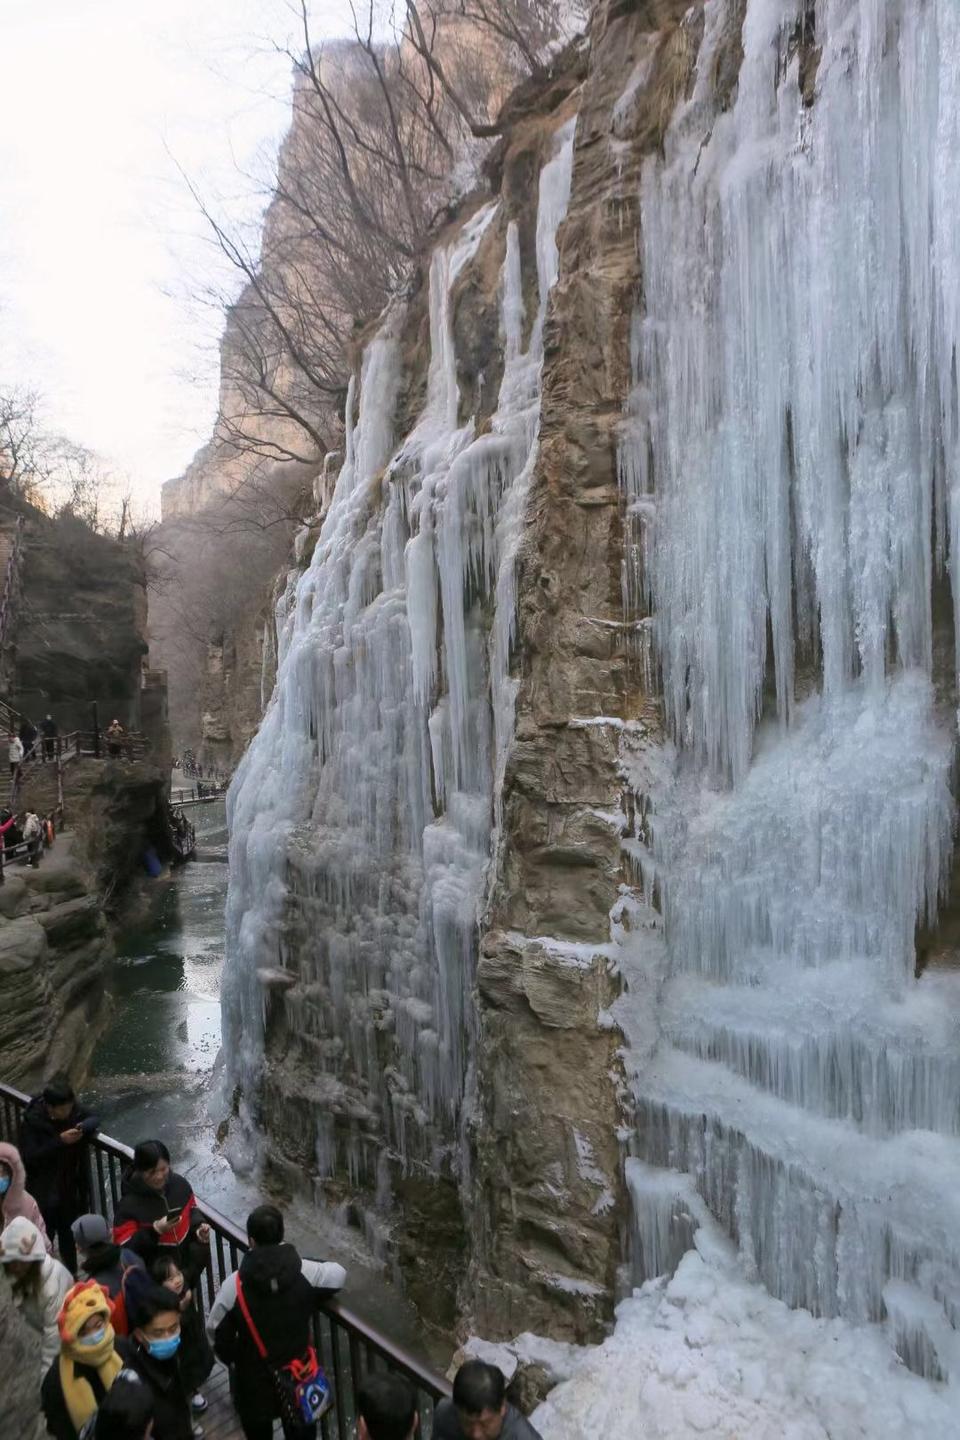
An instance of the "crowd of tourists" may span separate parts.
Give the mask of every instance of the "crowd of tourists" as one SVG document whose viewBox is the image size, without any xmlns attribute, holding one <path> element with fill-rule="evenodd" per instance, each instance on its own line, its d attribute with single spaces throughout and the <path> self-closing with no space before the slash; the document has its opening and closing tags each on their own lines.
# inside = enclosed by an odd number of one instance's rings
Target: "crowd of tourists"
<svg viewBox="0 0 960 1440">
<path fill-rule="evenodd" d="M 20 857 L 34 868 L 39 867 L 42 854 L 53 845 L 56 833 L 54 812 L 41 816 L 28 808 L 14 814 L 8 806 L 0 810 L 0 886 L 5 882 L 4 866 L 18 849 Z"/>
<path fill-rule="evenodd" d="M 285 1238 L 283 1213 L 273 1204 L 258 1205 L 247 1218 L 248 1250 L 217 1292 L 206 1319 L 198 1302 L 201 1279 L 210 1266 L 210 1230 L 188 1180 L 173 1169 L 168 1149 L 161 1140 L 141 1141 L 123 1178 L 111 1222 L 92 1209 L 90 1146 L 100 1126 L 65 1079 L 55 1079 L 29 1103 L 22 1117 L 17 1146 L 0 1142 L 0 1259 L 20 1314 L 39 1339 L 37 1383 L 48 1435 L 55 1440 L 203 1440 L 204 1388 L 218 1360 L 230 1370 L 230 1393 L 245 1440 L 271 1440 L 278 1419 L 286 1440 L 316 1440 L 321 1416 L 336 1402 L 311 1343 L 315 1313 L 346 1281 L 346 1271 L 336 1262 L 305 1259 Z M 529 1422 L 507 1401 L 504 1377 L 495 1366 L 469 1359 L 455 1376 L 452 1399 L 439 1402 L 432 1418 L 435 1440 L 541 1440 Z M 421 1432 L 415 1390 L 400 1374 L 371 1370 L 357 1391 L 356 1433 L 360 1440 L 411 1440 Z"/>
<path fill-rule="evenodd" d="M 15 792 L 26 767 L 33 763 L 55 762 L 57 758 L 60 727 L 49 712 L 37 727 L 27 716 L 21 719 L 19 730 L 11 730 L 8 737 L 8 758 L 12 787 Z M 117 759 L 127 754 L 130 759 L 134 758 L 131 749 L 131 737 L 118 718 L 114 718 L 103 732 L 108 756 Z"/>
<path fill-rule="evenodd" d="M 22 717 L 19 731 L 11 731 L 8 744 L 8 756 L 12 774 L 25 764 L 32 762 L 44 763 L 55 760 L 59 727 L 49 712 L 37 727 L 27 716 Z"/>
</svg>

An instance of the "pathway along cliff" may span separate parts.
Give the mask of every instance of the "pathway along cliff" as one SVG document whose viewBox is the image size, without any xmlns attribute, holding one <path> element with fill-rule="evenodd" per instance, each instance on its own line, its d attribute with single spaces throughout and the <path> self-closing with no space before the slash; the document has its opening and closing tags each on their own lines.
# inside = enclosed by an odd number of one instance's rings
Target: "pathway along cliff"
<svg viewBox="0 0 960 1440">
<path fill-rule="evenodd" d="M 224 952 L 224 909 L 227 881 L 227 836 L 224 801 L 192 808 L 189 813 L 198 833 L 195 859 L 142 886 L 135 916 L 117 935 L 116 955 L 105 977 L 114 1004 L 111 1019 L 96 1047 L 84 1097 L 100 1116 L 103 1131 L 130 1145 L 147 1138 L 162 1138 L 168 1146 L 179 1171 L 188 1176 L 197 1194 L 240 1225 L 265 1193 L 252 1176 L 249 1158 L 235 1151 L 228 1154 L 216 1133 L 224 1112 L 218 1089 L 221 1034 L 220 989 Z M 328 1209 L 310 1207 L 301 1200 L 286 1208 L 289 1236 L 307 1256 L 340 1260 L 349 1271 L 344 1296 L 358 1313 L 428 1360 L 412 1311 L 382 1272 L 383 1268 L 356 1229 Z"/>
<path fill-rule="evenodd" d="M 530 1353 L 528 1332 L 600 1347 L 549 1352 L 554 1373 L 573 1370 L 536 1422 L 547 1440 L 629 1435 L 956 1437 L 960 1352 L 960 871 L 956 862 L 957 638 L 960 633 L 960 184 L 960 11 L 951 0 L 599 0 L 586 39 L 540 87 L 508 105 L 495 164 L 437 237 L 421 272 L 364 336 L 347 392 L 345 449 L 331 490 L 302 534 L 266 652 L 277 679 L 233 785 L 224 1005 L 225 1060 L 243 1119 L 271 1162 L 391 1219 L 406 1279 L 431 1318 Z"/>
</svg>

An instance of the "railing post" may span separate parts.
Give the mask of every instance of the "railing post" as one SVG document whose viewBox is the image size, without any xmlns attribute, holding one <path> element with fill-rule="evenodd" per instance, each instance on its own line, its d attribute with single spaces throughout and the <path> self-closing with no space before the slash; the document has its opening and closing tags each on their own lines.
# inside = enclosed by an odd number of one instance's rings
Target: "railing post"
<svg viewBox="0 0 960 1440">
<path fill-rule="evenodd" d="M 407 1378 L 417 1393 L 424 1435 L 429 1433 L 435 1401 L 452 1393 L 448 1382 L 334 1299 L 321 1302 L 314 1328 L 319 1356 L 331 1368 L 337 1407 L 320 1425 L 322 1440 L 347 1440 L 356 1421 L 356 1392 L 365 1373 L 386 1368 Z M 206 1268 L 206 1295 L 201 1280 L 197 1294 L 201 1314 L 226 1276 L 237 1270 L 247 1247 L 246 1236 L 232 1221 L 201 1201 L 198 1209 L 211 1228 L 213 1243 Z M 102 1133 L 91 1140 L 92 1184 L 91 1205 L 111 1223 L 121 1194 L 121 1172 L 129 1165 L 133 1151 Z M 0 1082 L 0 1136 L 17 1143 L 18 1120 L 30 1099 L 27 1095 Z M 329 1333 L 329 1348 L 324 1342 Z"/>
<path fill-rule="evenodd" d="M 93 731 L 94 758 L 100 759 L 100 733 L 98 707 L 98 702 L 94 701 L 92 705 Z"/>
</svg>

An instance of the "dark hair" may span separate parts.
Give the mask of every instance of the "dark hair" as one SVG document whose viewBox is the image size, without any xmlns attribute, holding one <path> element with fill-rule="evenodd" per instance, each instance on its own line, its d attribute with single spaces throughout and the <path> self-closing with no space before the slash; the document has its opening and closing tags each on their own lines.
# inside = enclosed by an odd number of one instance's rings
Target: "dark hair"
<svg viewBox="0 0 960 1440">
<path fill-rule="evenodd" d="M 57 1107 L 75 1101 L 75 1092 L 68 1079 L 60 1074 L 49 1080 L 43 1089 L 42 1096 L 45 1103 L 49 1106 Z"/>
<path fill-rule="evenodd" d="M 257 1245 L 280 1244 L 284 1237 L 284 1221 L 282 1213 L 275 1205 L 263 1204 L 253 1210 L 247 1218 L 247 1232 L 249 1239 Z"/>
<path fill-rule="evenodd" d="M 474 1358 L 465 1362 L 458 1371 L 453 1384 L 453 1398 L 455 1406 L 469 1415 L 476 1416 L 487 1410 L 499 1411 L 504 1402 L 506 1385 L 505 1377 L 498 1367 Z"/>
<path fill-rule="evenodd" d="M 160 1314 L 170 1312 L 179 1312 L 180 1298 L 173 1292 L 155 1283 L 151 1283 L 149 1288 L 135 1296 L 129 1319 L 134 1328 L 142 1328 L 147 1325 Z"/>
<path fill-rule="evenodd" d="M 135 1149 L 132 1164 L 132 1171 L 143 1173 L 153 1171 L 161 1160 L 170 1163 L 170 1154 L 165 1144 L 158 1140 L 149 1140 L 138 1143 Z"/>
<path fill-rule="evenodd" d="M 181 1269 L 173 1255 L 160 1253 L 150 1262 L 149 1271 L 151 1278 L 161 1286 L 170 1278 L 171 1270 L 175 1268 L 182 1274 Z"/>
<path fill-rule="evenodd" d="M 415 1392 L 409 1382 L 395 1373 L 381 1372 L 366 1375 L 358 1390 L 358 1413 L 364 1420 L 372 1440 L 408 1440 L 417 1413 Z"/>
<path fill-rule="evenodd" d="M 122 1370 L 99 1405 L 95 1426 L 93 1432 L 94 1440 L 143 1440 L 147 1426 L 154 1417 L 154 1403 L 151 1389 L 131 1370 Z"/>
</svg>

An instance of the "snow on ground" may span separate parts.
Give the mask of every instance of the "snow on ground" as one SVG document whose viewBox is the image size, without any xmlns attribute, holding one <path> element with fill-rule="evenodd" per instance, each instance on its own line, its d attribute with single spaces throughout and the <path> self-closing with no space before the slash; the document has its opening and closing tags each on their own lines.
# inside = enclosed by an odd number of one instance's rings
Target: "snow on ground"
<svg viewBox="0 0 960 1440">
<path fill-rule="evenodd" d="M 618 1306 L 616 1330 L 602 1346 L 580 1352 L 571 1377 L 556 1387 L 531 1419 L 545 1440 L 738 1440 L 908 1440 L 959 1440 L 960 1399 L 955 1389 L 925 1381 L 907 1371 L 894 1354 L 881 1327 L 815 1319 L 805 1310 L 791 1310 L 745 1277 L 727 1240 L 701 1229 L 673 1278 L 651 1281 Z"/>
</svg>

